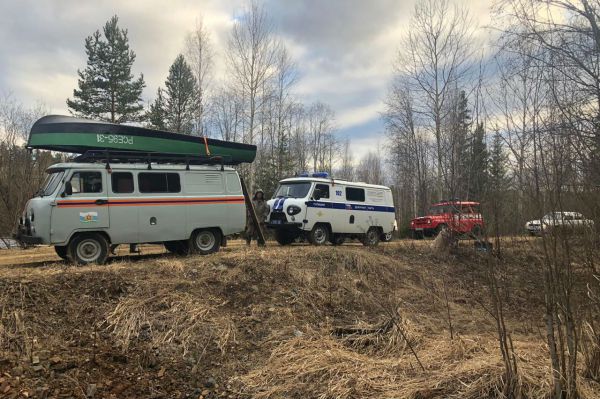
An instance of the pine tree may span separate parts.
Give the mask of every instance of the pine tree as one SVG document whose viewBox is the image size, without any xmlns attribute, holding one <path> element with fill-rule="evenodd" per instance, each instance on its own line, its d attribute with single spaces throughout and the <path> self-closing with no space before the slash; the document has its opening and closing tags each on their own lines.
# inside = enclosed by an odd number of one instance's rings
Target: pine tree
<svg viewBox="0 0 600 399">
<path fill-rule="evenodd" d="M 78 89 L 73 90 L 73 99 L 67 99 L 67 104 L 72 114 L 117 123 L 139 120 L 143 107 L 141 100 L 142 91 L 145 86 L 143 75 L 134 80 L 131 69 L 136 57 L 134 52 L 129 47 L 127 30 L 118 28 L 118 18 L 115 14 L 105 25 L 103 29 L 103 35 L 98 31 L 85 39 L 85 51 L 88 58 L 86 67 L 83 71 L 79 70 Z"/>
<path fill-rule="evenodd" d="M 481 200 L 485 192 L 488 181 L 488 153 L 485 138 L 485 132 L 483 124 L 481 123 L 476 127 L 472 137 L 470 157 L 470 162 L 469 195 L 469 199 L 476 200 Z"/>
<path fill-rule="evenodd" d="M 455 197 L 463 197 L 468 194 L 470 161 L 470 148 L 469 137 L 471 125 L 471 120 L 470 111 L 468 107 L 468 100 L 465 92 L 461 89 L 453 99 L 452 108 L 450 115 L 449 136 L 451 152 L 449 155 L 450 178 L 449 185 L 449 195 Z"/>
<path fill-rule="evenodd" d="M 165 84 L 166 88 L 165 109 L 167 129 L 178 133 L 191 134 L 193 128 L 196 108 L 196 80 L 189 66 L 182 55 L 179 54 L 169 69 L 169 74 Z"/>
<path fill-rule="evenodd" d="M 489 158 L 488 187 L 495 192 L 502 192 L 506 190 L 508 185 L 507 168 L 507 157 L 504 151 L 501 134 L 497 131 L 494 135 L 490 151 Z"/>
<path fill-rule="evenodd" d="M 160 87 L 157 91 L 157 97 L 154 102 L 150 106 L 150 108 L 146 115 L 146 119 L 147 119 L 151 127 L 157 129 L 162 130 L 166 130 L 166 122 L 165 101 L 163 95 L 163 91 Z"/>
</svg>

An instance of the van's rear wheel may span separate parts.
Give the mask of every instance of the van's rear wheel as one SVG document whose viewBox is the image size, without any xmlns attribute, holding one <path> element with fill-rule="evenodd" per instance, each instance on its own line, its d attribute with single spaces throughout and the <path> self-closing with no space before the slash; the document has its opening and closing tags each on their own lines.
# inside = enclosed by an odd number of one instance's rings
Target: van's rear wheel
<svg viewBox="0 0 600 399">
<path fill-rule="evenodd" d="M 275 238 L 278 243 L 283 246 L 292 244 L 296 238 L 296 234 L 293 233 L 289 231 L 283 230 L 276 230 L 275 233 Z"/>
<path fill-rule="evenodd" d="M 64 260 L 68 260 L 68 255 L 67 246 L 55 246 L 54 248 L 57 255 Z"/>
<path fill-rule="evenodd" d="M 375 246 L 379 244 L 380 238 L 381 233 L 378 227 L 370 227 L 368 231 L 365 234 L 363 238 L 363 245 L 368 246 Z"/>
<path fill-rule="evenodd" d="M 320 245 L 324 245 L 329 239 L 329 231 L 326 225 L 322 224 L 316 224 L 313 228 L 308 235 L 308 239 L 311 244 L 319 246 Z"/>
<path fill-rule="evenodd" d="M 108 242 L 103 235 L 96 233 L 87 233 L 83 234 L 80 234 L 71 239 L 67 249 L 68 256 L 71 261 L 81 265 L 91 264 L 93 263 L 102 264 L 106 262 L 108 256 L 109 246 Z"/>
<path fill-rule="evenodd" d="M 219 250 L 221 242 L 221 236 L 220 232 L 214 229 L 205 229 L 196 231 L 192 236 L 191 240 L 191 244 L 192 252 L 198 254 L 205 255 L 216 252 Z"/>
<path fill-rule="evenodd" d="M 189 243 L 186 241 L 168 241 L 163 243 L 168 252 L 178 255 L 184 256 L 189 254 Z"/>
</svg>

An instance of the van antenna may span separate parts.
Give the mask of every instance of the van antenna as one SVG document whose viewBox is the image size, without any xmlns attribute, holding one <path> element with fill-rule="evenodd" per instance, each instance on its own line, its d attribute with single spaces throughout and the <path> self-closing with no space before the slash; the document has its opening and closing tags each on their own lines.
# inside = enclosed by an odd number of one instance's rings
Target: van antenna
<svg viewBox="0 0 600 399">
<path fill-rule="evenodd" d="M 151 163 L 151 155 L 152 154 L 148 153 L 147 160 L 147 165 L 148 163 L 147 170 L 152 170 Z"/>
</svg>

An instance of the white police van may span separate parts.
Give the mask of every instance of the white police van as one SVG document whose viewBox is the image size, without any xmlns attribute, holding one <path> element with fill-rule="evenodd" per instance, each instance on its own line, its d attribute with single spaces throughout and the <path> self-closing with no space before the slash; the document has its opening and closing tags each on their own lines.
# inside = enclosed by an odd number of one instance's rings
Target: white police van
<svg viewBox="0 0 600 399">
<path fill-rule="evenodd" d="M 275 231 L 275 237 L 279 244 L 287 245 L 304 236 L 311 244 L 320 245 L 330 242 L 335 245 L 340 245 L 348 238 L 356 238 L 362 241 L 364 245 L 375 246 L 380 240 L 381 236 L 392 232 L 394 228 L 395 212 L 391 190 L 384 186 L 333 179 L 325 173 L 315 173 L 281 180 L 273 198 L 268 203 L 270 210 L 267 221 L 267 226 Z"/>
</svg>

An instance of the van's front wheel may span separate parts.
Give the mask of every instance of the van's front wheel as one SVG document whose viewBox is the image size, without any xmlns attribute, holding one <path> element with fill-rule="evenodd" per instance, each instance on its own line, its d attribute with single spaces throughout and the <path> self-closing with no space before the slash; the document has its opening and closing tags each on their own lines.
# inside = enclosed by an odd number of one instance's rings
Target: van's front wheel
<svg viewBox="0 0 600 399">
<path fill-rule="evenodd" d="M 309 242 L 314 245 L 324 245 L 329 239 L 329 231 L 326 225 L 322 224 L 316 224 L 310 232 L 309 231 L 308 238 Z"/>
<path fill-rule="evenodd" d="M 221 236 L 220 232 L 214 229 L 205 229 L 196 231 L 192 236 L 191 240 L 191 244 L 192 252 L 197 254 L 206 255 L 211 253 L 218 252 L 221 242 Z"/>
<path fill-rule="evenodd" d="M 71 239 L 68 245 L 67 252 L 68 256 L 71 261 L 81 265 L 85 265 L 94 263 L 101 264 L 105 263 L 108 257 L 109 245 L 107 240 L 103 235 L 95 233 L 86 233 L 84 234 L 80 234 Z"/>
</svg>

